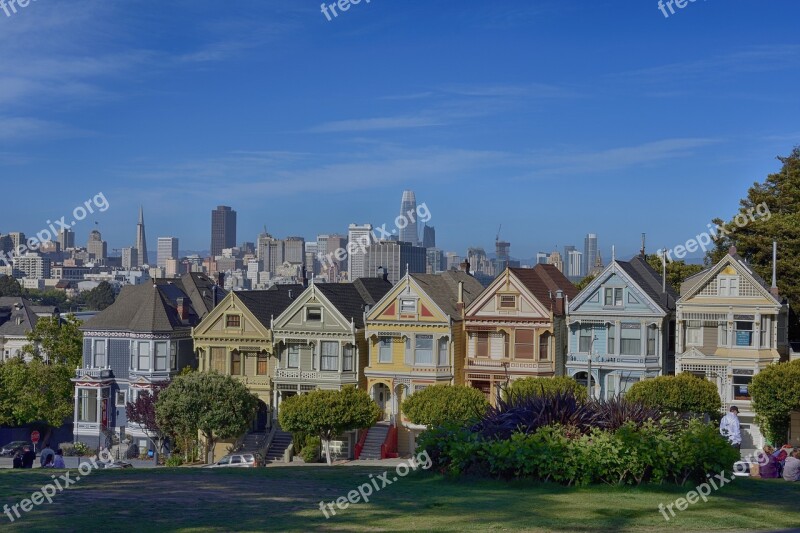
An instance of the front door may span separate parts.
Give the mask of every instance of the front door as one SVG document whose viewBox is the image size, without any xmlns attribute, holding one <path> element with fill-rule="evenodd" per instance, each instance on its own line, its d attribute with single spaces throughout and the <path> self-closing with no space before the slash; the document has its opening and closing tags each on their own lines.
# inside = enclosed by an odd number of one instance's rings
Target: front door
<svg viewBox="0 0 800 533">
<path fill-rule="evenodd" d="M 375 400 L 383 414 L 382 419 L 388 419 L 391 415 L 391 390 L 384 384 L 377 384 L 375 387 Z"/>
</svg>

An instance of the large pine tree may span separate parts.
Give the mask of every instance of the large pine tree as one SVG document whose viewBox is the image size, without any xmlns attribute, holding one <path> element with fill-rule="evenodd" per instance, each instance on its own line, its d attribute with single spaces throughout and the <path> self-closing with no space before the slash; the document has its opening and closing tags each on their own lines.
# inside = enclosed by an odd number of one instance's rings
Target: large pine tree
<svg viewBox="0 0 800 533">
<path fill-rule="evenodd" d="M 800 305 L 800 145 L 788 157 L 778 157 L 783 166 L 779 172 L 769 175 L 763 183 L 754 183 L 748 191 L 747 197 L 741 200 L 738 213 L 726 223 L 716 218 L 713 222 L 724 226 L 729 233 L 717 240 L 715 248 L 709 251 L 706 262 L 713 265 L 722 258 L 731 245 L 736 246 L 738 254 L 747 260 L 756 272 L 770 283 L 772 274 L 772 241 L 778 241 L 777 284 L 782 296 L 788 298 L 791 308 Z M 800 331 L 796 316 L 792 313 L 790 335 L 796 339 Z M 764 213 L 763 203 L 769 208 L 768 214 L 759 217 L 757 213 Z M 751 212 L 755 212 L 753 221 L 747 214 Z M 747 224 L 742 225 L 743 216 L 748 218 Z"/>
</svg>

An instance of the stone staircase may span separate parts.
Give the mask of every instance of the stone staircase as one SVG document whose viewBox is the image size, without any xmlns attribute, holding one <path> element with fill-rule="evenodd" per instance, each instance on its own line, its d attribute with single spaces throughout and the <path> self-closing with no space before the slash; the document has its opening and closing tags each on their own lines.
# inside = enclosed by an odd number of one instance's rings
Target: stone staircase
<svg viewBox="0 0 800 533">
<path fill-rule="evenodd" d="M 375 426 L 371 427 L 368 431 L 364 446 L 359 457 L 360 460 L 377 460 L 381 459 L 381 447 L 385 440 L 389 431 L 390 426 L 388 422 L 378 422 Z"/>
<path fill-rule="evenodd" d="M 275 434 L 267 452 L 265 458 L 266 463 L 279 462 L 284 462 L 284 454 L 286 450 L 292 442 L 292 437 L 291 433 L 285 432 L 279 429 L 276 429 Z"/>
<path fill-rule="evenodd" d="M 259 453 L 263 447 L 267 436 L 266 432 L 263 431 L 259 432 L 251 432 L 246 435 L 240 446 L 238 451 L 241 453 Z"/>
</svg>

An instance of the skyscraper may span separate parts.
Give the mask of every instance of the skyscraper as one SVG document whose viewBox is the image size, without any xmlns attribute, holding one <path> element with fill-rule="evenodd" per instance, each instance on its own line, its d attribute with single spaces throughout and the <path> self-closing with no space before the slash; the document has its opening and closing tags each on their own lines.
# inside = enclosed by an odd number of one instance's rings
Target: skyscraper
<svg viewBox="0 0 800 533">
<path fill-rule="evenodd" d="M 419 236 L 417 226 L 417 206 L 414 192 L 410 190 L 404 190 L 402 197 L 400 215 L 396 221 L 402 220 L 406 223 L 405 227 L 399 227 L 403 224 L 398 224 L 399 234 L 399 241 L 403 242 L 407 242 L 416 247 L 419 243 Z"/>
<path fill-rule="evenodd" d="M 348 230 L 348 244 L 347 248 L 348 254 L 348 279 L 352 281 L 359 278 L 367 276 L 366 269 L 366 249 L 372 241 L 372 234 L 373 228 L 371 224 L 358 225 L 356 224 L 350 224 Z"/>
<path fill-rule="evenodd" d="M 178 260 L 178 238 L 172 237 L 159 237 L 157 243 L 157 266 L 161 268 L 166 268 L 167 264 L 167 260 L 172 259 Z"/>
<path fill-rule="evenodd" d="M 87 249 L 90 259 L 101 260 L 105 259 L 107 256 L 107 243 L 102 240 L 101 233 L 94 229 L 90 234 L 87 244 Z"/>
<path fill-rule="evenodd" d="M 568 268 L 566 270 L 565 275 L 570 278 L 578 278 L 585 277 L 581 269 L 583 264 L 582 258 L 583 254 L 572 246 L 573 249 L 569 250 L 568 254 L 569 254 Z"/>
<path fill-rule="evenodd" d="M 435 228 L 426 224 L 423 227 L 423 241 L 422 246 L 427 249 L 436 247 Z"/>
<path fill-rule="evenodd" d="M 411 273 L 426 273 L 427 251 L 421 247 L 413 246 L 406 242 L 386 241 L 377 241 L 368 247 L 366 259 L 366 277 L 379 277 L 383 275 L 383 271 L 379 271 L 378 267 L 383 267 L 388 274 L 388 278 L 391 283 L 397 283 L 407 271 Z"/>
<path fill-rule="evenodd" d="M 293 237 L 287 237 L 284 241 L 284 261 L 294 264 L 302 264 L 305 260 L 305 239 L 302 237 L 295 236 Z"/>
<path fill-rule="evenodd" d="M 122 258 L 121 260 L 122 268 L 126 270 L 130 270 L 138 266 L 138 253 L 136 248 L 132 247 L 127 247 L 122 249 Z"/>
<path fill-rule="evenodd" d="M 71 248 L 75 248 L 75 232 L 71 230 L 67 229 L 63 229 L 59 232 L 58 239 L 59 243 L 62 251 Z"/>
<path fill-rule="evenodd" d="M 582 275 L 588 275 L 590 271 L 594 268 L 595 260 L 598 255 L 597 234 L 588 233 L 585 239 Z"/>
<path fill-rule="evenodd" d="M 138 263 L 137 266 L 142 266 L 148 264 L 148 257 L 145 232 L 145 229 L 143 217 L 143 210 L 140 205 L 139 220 L 137 224 L 136 246 L 137 252 L 137 259 Z"/>
<path fill-rule="evenodd" d="M 232 248 L 236 246 L 236 211 L 232 210 L 230 206 L 219 206 L 214 210 L 212 210 L 211 225 L 211 256 L 214 257 L 221 255 L 223 249 L 228 248 Z"/>
</svg>

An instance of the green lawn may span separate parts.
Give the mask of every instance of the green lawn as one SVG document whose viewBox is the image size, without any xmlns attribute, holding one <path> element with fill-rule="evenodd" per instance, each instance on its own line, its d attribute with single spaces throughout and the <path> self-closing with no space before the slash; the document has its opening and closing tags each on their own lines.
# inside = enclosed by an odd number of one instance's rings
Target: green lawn
<svg viewBox="0 0 800 533">
<path fill-rule="evenodd" d="M 0 513 L 0 529 L 12 531 L 86 531 L 99 530 L 144 531 L 313 531 L 433 531 L 712 531 L 766 531 L 800 527 L 800 483 L 792 485 L 781 480 L 761 480 L 739 479 L 713 493 L 706 504 L 700 501 L 667 523 L 658 510 L 659 503 L 669 504 L 693 487 L 653 486 L 642 488 L 596 487 L 576 489 L 547 484 L 477 480 L 447 480 L 434 474 L 414 473 L 373 494 L 370 504 L 358 503 L 328 519 L 319 511 L 319 500 L 331 501 L 346 494 L 385 469 L 340 466 L 336 467 L 292 467 L 245 470 L 227 469 L 208 470 L 187 468 L 148 470 L 97 471 L 73 484 L 70 489 L 53 497 L 54 503 L 37 506 L 11 524 L 6 516 Z M 2 470 L 0 474 L 0 505 L 18 503 L 50 480 L 51 472 Z"/>
</svg>

